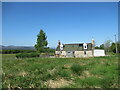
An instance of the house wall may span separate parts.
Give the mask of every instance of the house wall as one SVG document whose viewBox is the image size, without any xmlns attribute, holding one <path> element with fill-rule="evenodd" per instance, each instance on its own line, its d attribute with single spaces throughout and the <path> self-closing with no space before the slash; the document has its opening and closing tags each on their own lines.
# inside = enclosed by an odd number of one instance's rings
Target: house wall
<svg viewBox="0 0 120 90">
<path fill-rule="evenodd" d="M 75 51 L 73 55 L 67 55 L 67 51 L 55 51 L 56 56 L 57 55 L 60 55 L 60 57 L 75 57 L 73 56 L 78 57 L 92 57 L 93 55 L 92 54 L 92 50 L 88 51 L 87 50 L 85 55 L 84 51 Z"/>
<path fill-rule="evenodd" d="M 55 55 L 61 57 L 66 57 L 66 51 L 55 51 Z"/>
<path fill-rule="evenodd" d="M 75 53 L 75 57 L 84 57 L 84 51 L 75 51 L 74 55 Z"/>
<path fill-rule="evenodd" d="M 60 51 L 55 51 L 56 56 L 57 55 L 61 53 Z"/>
<path fill-rule="evenodd" d="M 92 51 L 93 50 L 89 51 L 86 51 L 86 55 L 84 56 L 88 57 L 92 57 L 93 56 Z"/>
<path fill-rule="evenodd" d="M 86 54 L 84 54 L 84 51 L 75 51 L 75 57 L 92 57 L 93 55 L 92 54 L 92 50 L 90 51 L 86 51 Z"/>
<path fill-rule="evenodd" d="M 66 51 L 62 51 L 61 55 L 64 56 L 66 56 Z"/>
</svg>

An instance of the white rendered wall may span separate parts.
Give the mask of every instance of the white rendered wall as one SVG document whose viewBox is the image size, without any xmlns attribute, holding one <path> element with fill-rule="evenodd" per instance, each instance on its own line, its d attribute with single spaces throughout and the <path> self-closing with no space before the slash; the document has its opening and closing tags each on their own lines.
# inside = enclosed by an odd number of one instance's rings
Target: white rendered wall
<svg viewBox="0 0 120 90">
<path fill-rule="evenodd" d="M 60 54 L 62 52 L 58 51 L 55 51 L 55 54 Z"/>
<path fill-rule="evenodd" d="M 105 56 L 105 50 L 101 50 L 98 49 L 94 50 L 94 56 Z"/>
<path fill-rule="evenodd" d="M 66 55 L 66 51 L 62 51 L 61 55 L 67 56 Z"/>
</svg>

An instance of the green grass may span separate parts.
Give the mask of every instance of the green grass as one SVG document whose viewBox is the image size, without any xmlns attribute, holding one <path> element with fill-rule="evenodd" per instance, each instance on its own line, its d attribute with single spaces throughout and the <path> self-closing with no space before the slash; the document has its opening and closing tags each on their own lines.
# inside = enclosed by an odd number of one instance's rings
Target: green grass
<svg viewBox="0 0 120 90">
<path fill-rule="evenodd" d="M 116 55 L 116 53 L 112 52 L 106 52 L 106 55 Z"/>
<path fill-rule="evenodd" d="M 5 60 L 15 60 L 15 54 L 2 54 L 2 59 Z"/>
<path fill-rule="evenodd" d="M 77 74 L 80 75 L 84 69 L 85 68 L 77 63 L 76 63 L 72 65 L 71 68 L 72 71 Z"/>
<path fill-rule="evenodd" d="M 16 59 L 14 54 L 3 54 L 2 57 L 2 67 L 3 71 L 2 76 L 2 87 L 5 88 L 20 88 L 18 87 L 25 88 L 46 88 L 50 87 L 61 88 L 65 87 L 66 88 L 117 88 L 118 86 L 118 82 L 117 84 L 118 78 L 118 57 L 116 56 L 97 57 L 89 58 L 30 58 L 20 59 Z M 51 81 L 51 83 L 47 83 L 50 81 Z M 57 83 L 58 83 L 58 85 L 54 84 Z"/>
</svg>

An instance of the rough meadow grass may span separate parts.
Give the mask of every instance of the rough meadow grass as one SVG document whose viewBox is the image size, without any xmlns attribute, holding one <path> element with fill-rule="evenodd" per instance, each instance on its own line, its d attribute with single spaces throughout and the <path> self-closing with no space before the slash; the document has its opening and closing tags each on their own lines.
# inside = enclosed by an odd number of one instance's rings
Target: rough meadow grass
<svg viewBox="0 0 120 90">
<path fill-rule="evenodd" d="M 118 86 L 118 57 L 116 56 L 95 57 L 87 58 L 38 58 L 40 57 L 35 58 L 31 58 L 17 59 L 14 54 L 3 54 L 2 61 L 2 70 L 3 68 L 2 77 L 2 87 L 5 88 L 117 88 Z"/>
</svg>

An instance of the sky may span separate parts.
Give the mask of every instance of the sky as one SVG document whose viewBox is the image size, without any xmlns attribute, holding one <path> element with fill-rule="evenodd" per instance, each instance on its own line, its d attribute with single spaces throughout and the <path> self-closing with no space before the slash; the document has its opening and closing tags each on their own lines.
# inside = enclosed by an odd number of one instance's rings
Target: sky
<svg viewBox="0 0 120 90">
<path fill-rule="evenodd" d="M 50 47 L 56 47 L 59 39 L 63 44 L 72 43 L 91 43 L 92 38 L 93 38 L 98 46 L 103 43 L 107 40 L 112 40 L 114 43 L 114 35 L 119 33 L 118 32 L 118 3 L 116 2 L 3 2 L 2 5 L 2 45 L 6 45 L 25 46 L 33 46 L 36 44 L 37 36 L 41 28 L 42 29 L 43 29 L 46 34 L 49 48 Z"/>
</svg>

